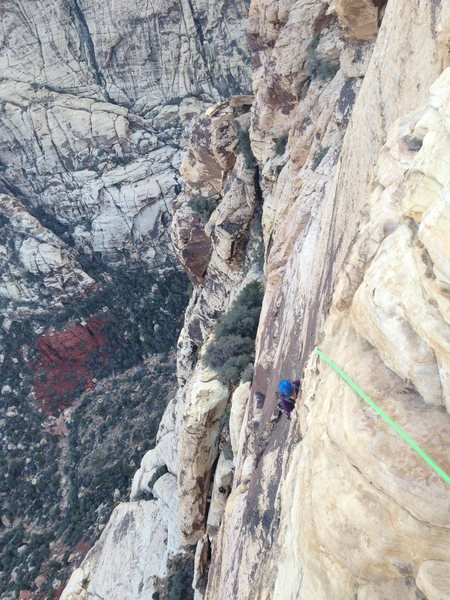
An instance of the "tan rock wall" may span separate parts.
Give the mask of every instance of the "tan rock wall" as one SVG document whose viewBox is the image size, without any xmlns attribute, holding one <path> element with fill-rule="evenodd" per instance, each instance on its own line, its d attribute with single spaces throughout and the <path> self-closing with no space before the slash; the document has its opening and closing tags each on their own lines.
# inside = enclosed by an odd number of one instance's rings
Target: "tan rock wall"
<svg viewBox="0 0 450 600">
<path fill-rule="evenodd" d="M 218 453 L 218 437 L 220 432 L 221 420 L 229 395 L 228 388 L 217 381 L 215 373 L 205 369 L 200 365 L 189 381 L 187 393 L 189 403 L 185 411 L 179 444 L 180 454 L 178 481 L 180 492 L 180 507 L 179 514 L 180 524 L 186 544 L 195 544 L 203 534 L 205 523 L 207 494 L 209 489 L 212 468 Z"/>
<path fill-rule="evenodd" d="M 256 75 L 254 115 L 252 123 L 255 152 L 262 164 L 265 219 L 263 220 L 268 255 L 266 260 L 267 290 L 259 330 L 259 350 L 252 392 L 261 391 L 267 397 L 255 432 L 249 425 L 253 417 L 252 402 L 243 425 L 235 482 L 217 541 L 206 598 L 413 598 L 421 592 L 415 581 L 422 560 L 445 561 L 442 553 L 448 545 L 448 492 L 425 463 L 419 465 L 391 432 L 380 430 L 376 421 L 339 379 L 312 359 L 305 374 L 300 425 L 270 421 L 278 377 L 299 374 L 314 345 L 322 337 L 334 286 L 346 287 L 347 292 L 335 297 L 336 307 L 348 311 L 361 280 L 360 263 L 373 261 L 352 307 L 352 320 L 359 321 L 359 330 L 371 343 L 358 336 L 348 318 L 346 327 L 338 320 L 328 319 L 324 346 L 333 357 L 343 359 L 350 374 L 386 409 L 390 398 L 395 398 L 392 417 L 429 449 L 430 454 L 441 457 L 446 446 L 448 422 L 443 412 L 446 367 L 439 367 L 446 352 L 446 309 L 439 291 L 443 268 L 422 259 L 416 226 L 402 216 L 396 186 L 417 157 L 417 166 L 425 159 L 413 131 L 428 101 L 429 87 L 440 74 L 446 57 L 441 32 L 448 30 L 447 7 L 430 3 L 388 2 L 375 44 L 346 40 L 361 59 L 354 62 L 346 56 L 333 79 L 325 81 L 312 81 L 292 109 L 285 105 L 290 117 L 267 105 L 263 91 L 269 87 L 272 65 L 282 56 L 291 18 L 293 24 L 318 22 L 302 13 L 301 3 L 294 5 L 272 50 L 263 51 L 263 66 Z M 387 347 L 385 315 L 374 322 L 376 297 L 370 298 L 370 290 L 377 286 L 398 325 L 399 318 L 405 320 L 399 331 L 404 337 L 391 342 L 390 359 L 378 339 Z M 336 283 L 336 277 L 362 229 L 371 217 L 366 206 L 373 191 L 373 204 L 383 216 L 373 220 L 383 224 L 357 249 L 360 254 Z M 313 121 L 291 129 L 280 173 L 277 173 L 273 139 L 280 135 L 280 124 L 309 117 Z M 319 54 L 339 48 L 340 27 L 327 20 L 316 48 Z M 440 158 L 435 161 L 436 175 L 428 174 L 430 180 L 438 179 L 439 185 L 430 184 L 434 203 L 440 198 Z M 382 153 L 378 176 L 375 168 L 381 148 L 393 136 L 401 140 Z M 437 265 L 445 242 L 438 225 L 435 250 Z M 346 81 L 347 74 L 358 72 L 362 75 L 371 55 L 363 83 Z M 393 342 L 404 350 L 405 361 L 393 362 Z M 411 336 L 411 352 L 419 353 L 420 362 L 409 358 L 403 342 Z M 298 58 L 297 74 L 303 73 L 304 58 L 298 46 L 295 54 Z M 404 116 L 407 122 L 401 136 L 393 123 Z M 293 57 L 284 84 L 288 90 L 294 73 Z M 254 456 L 255 440 L 266 440 Z M 428 204 L 421 207 L 416 218 L 421 221 Z M 416 371 L 426 370 L 428 386 Z M 408 372 L 394 374 L 399 362 Z M 313 3 L 304 3 L 303 11 L 313 11 Z M 436 273 L 433 285 L 424 273 Z M 263 103 L 263 121 L 257 117 Z M 389 264 L 396 264 L 391 279 Z M 292 45 L 303 36 L 292 36 Z M 380 248 L 387 235 L 395 234 Z M 315 107 L 302 115 L 303 107 Z M 402 236 L 403 247 L 394 242 Z M 423 108 L 411 117 L 409 111 Z"/>
<path fill-rule="evenodd" d="M 379 9 L 372 0 L 335 0 L 335 6 L 336 12 L 340 20 L 345 26 L 349 28 L 354 36 L 359 39 L 373 39 L 376 35 L 378 30 L 379 16 Z M 382 5 L 382 2 L 377 3 Z"/>
<path fill-rule="evenodd" d="M 281 497 L 281 559 L 274 592 L 277 598 L 292 598 L 292 589 L 285 586 L 284 572 L 295 562 L 299 578 L 297 598 L 345 598 L 353 592 L 359 597 L 387 597 L 396 589 L 396 598 L 409 598 L 413 589 L 421 589 L 432 598 L 445 597 L 450 569 L 448 559 L 450 512 L 450 487 L 394 432 L 324 363 L 312 356 L 304 383 L 299 427 L 304 440 L 294 448 Z M 415 180 L 417 169 L 431 146 L 415 144 L 416 152 L 411 150 L 411 133 L 416 131 L 417 113 L 400 121 L 380 157 L 375 189 L 369 201 L 369 217 L 337 283 L 335 295 L 321 346 L 372 399 L 449 473 L 448 453 L 449 416 L 436 405 L 442 404 L 441 378 L 447 371 L 448 316 L 427 292 L 436 293 L 431 264 L 428 272 L 423 260 L 414 261 L 410 257 L 421 250 L 421 244 L 402 211 L 404 195 L 409 193 L 409 179 Z M 450 73 L 447 69 L 432 89 L 432 105 L 423 116 L 440 106 L 440 118 L 426 121 L 435 125 L 426 132 L 440 148 L 450 132 L 445 122 L 450 88 Z M 417 354 L 430 340 L 429 331 L 438 337 L 439 353 L 430 352 L 427 373 L 405 373 L 405 369 L 427 368 Z M 381 281 L 395 280 L 399 285 L 364 294 L 376 272 Z M 390 307 L 379 320 L 381 329 L 372 321 L 370 315 L 386 306 Z M 396 364 L 389 356 L 385 346 L 396 339 Z M 414 308 L 412 315 L 403 309 L 405 298 Z M 435 202 L 445 199 L 447 184 Z M 437 152 L 436 170 L 439 174 L 441 154 Z M 415 335 L 416 343 L 409 349 L 408 338 Z M 433 162 L 429 159 L 429 177 L 433 172 Z M 414 294 L 414 285 L 421 289 L 421 295 Z M 294 540 L 296 551 L 292 554 L 290 544 Z M 405 276 L 411 277 L 412 284 L 405 281 Z M 289 532 L 295 528 L 295 539 Z"/>
</svg>

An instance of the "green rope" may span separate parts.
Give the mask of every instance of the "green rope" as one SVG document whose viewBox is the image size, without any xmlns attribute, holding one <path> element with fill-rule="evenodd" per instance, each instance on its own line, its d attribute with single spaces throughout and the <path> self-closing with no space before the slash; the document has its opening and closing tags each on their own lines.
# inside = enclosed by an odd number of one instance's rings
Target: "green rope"
<svg viewBox="0 0 450 600">
<path fill-rule="evenodd" d="M 431 459 L 406 433 L 380 408 L 334 363 L 316 346 L 315 352 L 337 372 L 361 398 L 375 410 L 411 447 L 420 456 L 425 460 L 446 483 L 450 486 L 450 476 Z"/>
</svg>

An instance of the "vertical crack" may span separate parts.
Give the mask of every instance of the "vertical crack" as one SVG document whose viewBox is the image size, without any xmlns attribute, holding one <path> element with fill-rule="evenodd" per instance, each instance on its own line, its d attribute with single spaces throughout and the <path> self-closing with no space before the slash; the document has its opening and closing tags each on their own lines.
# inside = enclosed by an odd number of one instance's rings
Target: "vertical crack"
<svg viewBox="0 0 450 600">
<path fill-rule="evenodd" d="M 200 21 L 196 15 L 192 0 L 187 0 L 191 14 L 196 30 L 199 42 L 199 52 L 205 65 L 205 69 L 208 81 L 212 88 L 215 89 L 213 76 L 208 59 L 206 55 L 205 46 L 205 39 L 202 25 Z"/>
<path fill-rule="evenodd" d="M 79 4 L 78 0 L 74 0 L 73 5 L 73 13 L 77 20 L 78 24 L 78 32 L 81 43 L 85 45 L 86 57 L 88 62 L 93 72 L 97 84 L 102 88 L 107 99 L 111 101 L 108 93 L 106 89 L 106 82 L 97 62 L 93 40 L 84 14 Z"/>
</svg>

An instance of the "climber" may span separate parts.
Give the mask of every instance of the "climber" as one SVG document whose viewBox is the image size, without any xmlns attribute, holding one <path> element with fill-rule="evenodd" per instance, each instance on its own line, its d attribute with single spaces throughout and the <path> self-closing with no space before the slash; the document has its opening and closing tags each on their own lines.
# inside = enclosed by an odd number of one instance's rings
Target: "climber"
<svg viewBox="0 0 450 600">
<path fill-rule="evenodd" d="M 284 413 L 289 421 L 291 418 L 291 413 L 294 408 L 300 386 L 300 380 L 281 380 L 278 385 L 278 389 L 276 393 L 278 402 L 277 405 L 280 411 Z"/>
</svg>

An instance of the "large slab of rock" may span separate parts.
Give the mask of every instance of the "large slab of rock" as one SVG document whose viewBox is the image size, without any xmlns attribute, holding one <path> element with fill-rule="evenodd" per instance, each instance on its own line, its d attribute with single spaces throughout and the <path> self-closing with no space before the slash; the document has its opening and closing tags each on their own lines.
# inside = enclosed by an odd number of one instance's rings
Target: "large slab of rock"
<svg viewBox="0 0 450 600">
<path fill-rule="evenodd" d="M 334 598 L 418 598 L 425 588 L 417 574 L 426 560 L 447 561 L 450 507 L 447 486 L 431 468 L 355 396 L 344 382 L 313 357 L 304 376 L 299 408 L 290 426 L 280 420 L 269 430 L 278 379 L 298 375 L 318 340 L 329 355 L 448 471 L 448 416 L 444 408 L 448 314 L 444 297 L 445 229 L 441 206 L 430 221 L 437 224 L 435 253 L 436 264 L 424 254 L 419 234 L 424 213 L 433 202 L 440 206 L 445 159 L 437 146 L 408 172 L 412 179 L 415 168 L 430 194 L 417 193 L 408 216 L 402 205 L 416 185 L 404 176 L 420 153 L 421 141 L 433 130 L 426 147 L 430 149 L 447 127 L 435 111 L 421 123 L 432 82 L 441 74 L 445 53 L 441 32 L 449 30 L 448 9 L 428 2 L 413 6 L 407 2 L 388 3 L 375 44 L 352 41 L 356 68 L 348 57 L 331 78 L 307 77 L 309 44 L 316 33 L 316 57 L 339 61 L 343 39 L 348 53 L 349 30 L 342 31 L 332 8 L 319 19 L 320 5 L 300 3 L 275 3 L 267 27 L 253 28 L 261 33 L 261 67 L 256 74 L 251 138 L 263 177 L 267 286 L 258 336 L 259 349 L 253 385 L 266 396 L 259 427 L 252 432 L 253 409 L 248 411 L 238 454 L 237 481 L 226 508 L 210 571 L 207 598 L 313 599 Z M 349 316 L 356 290 L 375 277 L 384 305 L 403 334 L 402 320 L 430 349 L 422 366 L 410 359 L 402 342 L 396 359 L 399 363 L 402 353 L 416 383 L 388 358 L 382 346 L 393 333 L 378 314 L 377 323 L 359 318 L 357 333 Z M 441 79 L 433 88 L 431 106 L 447 103 L 448 87 Z M 276 139 L 289 133 L 282 157 L 276 157 Z M 427 365 L 428 387 L 413 371 Z M 367 310 L 378 300 L 365 289 L 363 296 Z M 267 435 L 265 447 L 259 456 L 249 452 Z M 268 94 L 281 72 L 280 96 Z M 309 31 L 309 37 L 298 31 L 301 21 Z M 404 285 L 393 284 L 397 270 Z M 365 76 L 362 83 L 354 80 L 355 72 Z M 326 319 L 335 288 L 331 318 Z M 297 51 L 286 57 L 288 45 Z M 378 155 L 386 141 L 389 150 Z M 259 14 L 269 20 L 267 8 Z M 432 229 L 428 230 L 428 244 L 433 238 Z M 398 140 L 391 143 L 393 127 Z M 406 122 L 393 126 L 401 116 Z"/>
<path fill-rule="evenodd" d="M 430 560 L 424 562 L 420 567 L 417 579 L 417 585 L 429 600 L 443 600 L 450 595 L 450 562 Z"/>
<path fill-rule="evenodd" d="M 154 591 L 155 578 L 164 574 L 166 566 L 167 524 L 161 516 L 157 504 L 153 501 L 143 501 L 135 503 L 124 503 L 116 507 L 100 539 L 86 557 L 81 566 L 72 575 L 62 595 L 62 600 L 86 600 L 91 596 L 117 600 L 125 598 L 138 600 L 144 596 L 151 597 Z"/>
<path fill-rule="evenodd" d="M 450 498 L 448 488 L 439 475 L 368 407 L 364 405 L 349 386 L 323 362 L 310 370 L 304 380 L 300 413 L 303 442 L 295 447 L 281 494 L 281 558 L 278 563 L 274 592 L 277 598 L 291 598 L 293 587 L 286 584 L 283 572 L 291 568 L 296 572 L 296 593 L 299 598 L 346 597 L 350 590 L 361 590 L 362 597 L 385 597 L 394 592 L 401 598 L 424 592 L 429 597 L 444 597 L 447 584 L 447 549 L 449 544 Z M 392 139 L 382 153 L 373 193 L 368 202 L 367 220 L 342 272 L 338 277 L 335 296 L 321 347 L 397 424 L 448 473 L 450 468 L 447 453 L 450 418 L 442 408 L 448 356 L 448 322 L 440 308 L 446 301 L 440 287 L 433 279 L 432 261 L 421 259 L 423 247 L 417 237 L 417 227 L 404 219 L 402 195 L 410 189 L 409 178 L 415 176 L 426 150 L 410 138 L 421 115 L 414 113 L 395 125 L 397 140 Z M 437 142 L 449 134 L 443 110 L 441 120 L 427 119 L 428 133 Z M 433 89 L 439 89 L 448 103 L 448 70 Z M 297 521 L 297 543 L 289 534 Z M 428 156 L 429 178 L 433 172 L 432 161 Z M 441 161 L 438 157 L 436 166 L 438 180 Z M 367 292 L 375 277 L 379 283 Z M 356 291 L 350 306 L 345 299 L 351 296 Z M 364 305 L 367 309 L 364 319 L 360 311 Z"/>
<path fill-rule="evenodd" d="M 229 425 L 230 429 L 230 440 L 234 457 L 236 456 L 239 448 L 239 440 L 244 419 L 245 412 L 250 399 L 250 390 L 251 386 L 250 382 L 245 382 L 238 386 L 234 392 L 231 401 L 231 405 Z"/>
<path fill-rule="evenodd" d="M 180 500 L 179 521 L 185 543 L 192 544 L 202 537 L 206 523 L 206 505 L 211 479 L 213 465 L 218 455 L 218 444 L 222 418 L 229 396 L 228 387 L 219 382 L 216 373 L 204 367 L 200 364 L 189 381 L 186 393 L 187 399 L 179 441 L 180 455 L 178 482 L 180 490 Z"/>
</svg>

